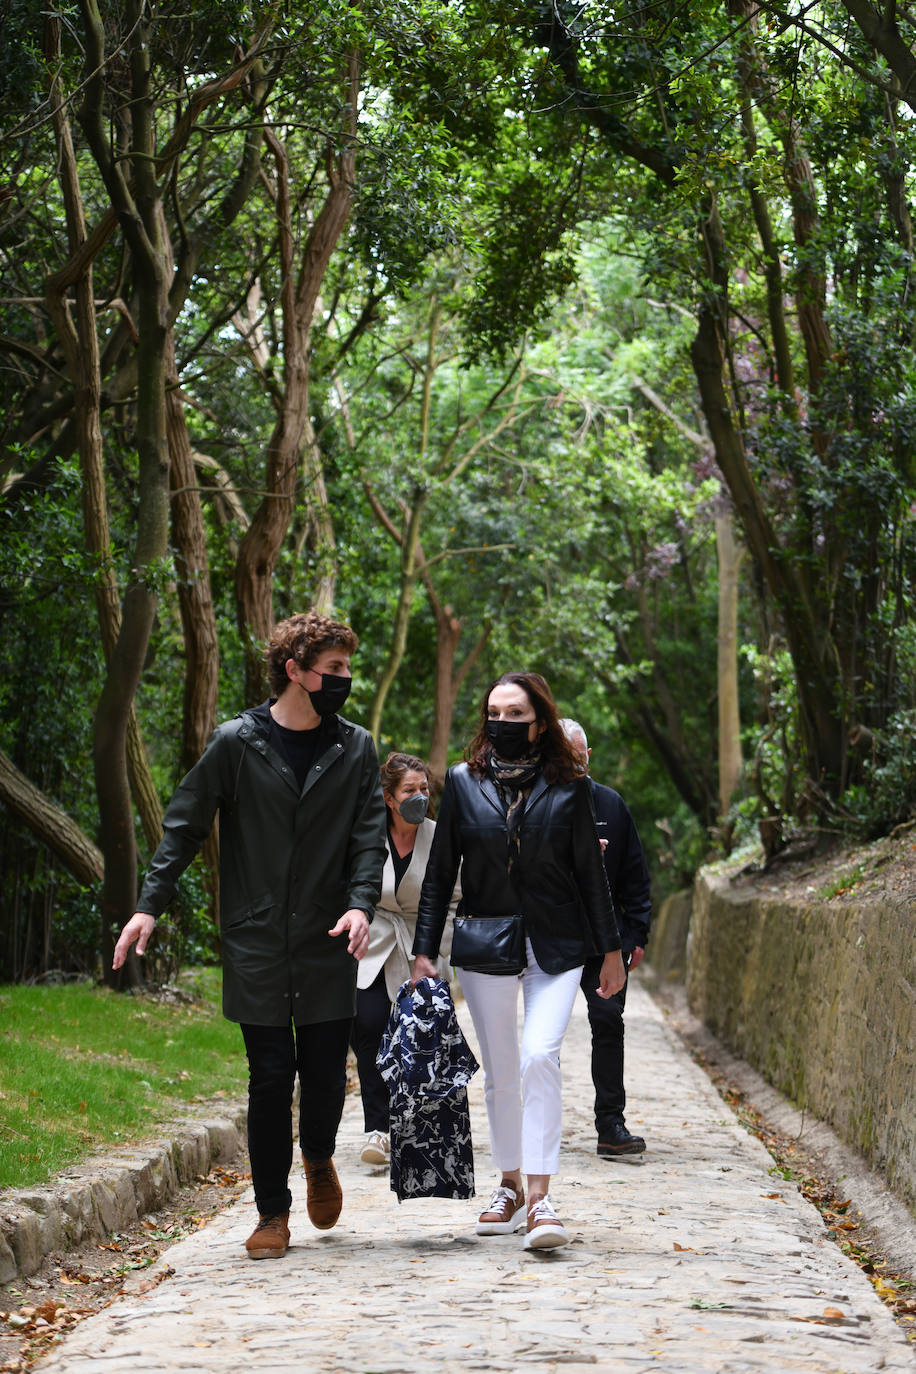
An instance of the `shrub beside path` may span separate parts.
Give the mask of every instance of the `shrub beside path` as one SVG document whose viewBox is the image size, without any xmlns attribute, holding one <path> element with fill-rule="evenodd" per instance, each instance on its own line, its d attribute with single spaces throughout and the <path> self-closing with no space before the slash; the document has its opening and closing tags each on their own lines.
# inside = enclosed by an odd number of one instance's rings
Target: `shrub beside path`
<svg viewBox="0 0 916 1374">
<path fill-rule="evenodd" d="M 251 1262 L 242 1247 L 254 1219 L 250 1192 L 202 1230 L 168 1250 L 131 1293 L 80 1325 L 40 1366 L 42 1374 L 164 1374 L 181 1371 L 335 1374 L 415 1374 L 417 1368 L 516 1370 L 532 1365 L 573 1374 L 578 1370 L 638 1371 L 642 1374 L 791 1374 L 874 1374 L 875 1370 L 916 1372 L 916 1354 L 864 1276 L 829 1239 L 818 1211 L 776 1173 L 764 1147 L 744 1130 L 635 978 L 627 998 L 629 1125 L 649 1141 L 643 1163 L 605 1162 L 595 1156 L 587 1018 L 580 997 L 564 1048 L 565 1101 L 564 1150 L 552 1197 L 573 1238 L 570 1246 L 540 1255 L 522 1251 L 522 1236 L 479 1238 L 473 1233 L 478 1203 L 427 1199 L 398 1205 L 384 1172 L 370 1173 L 356 1160 L 363 1122 L 358 1098 L 348 1096 L 337 1153 L 345 1207 L 336 1229 L 319 1234 L 307 1222 L 304 1182 L 296 1170 L 291 1246 L 284 1260 Z M 493 1183 L 480 1072 L 471 1089 L 478 1194 L 485 1200 Z M 474 1046 L 465 1007 L 458 1011 Z"/>
</svg>

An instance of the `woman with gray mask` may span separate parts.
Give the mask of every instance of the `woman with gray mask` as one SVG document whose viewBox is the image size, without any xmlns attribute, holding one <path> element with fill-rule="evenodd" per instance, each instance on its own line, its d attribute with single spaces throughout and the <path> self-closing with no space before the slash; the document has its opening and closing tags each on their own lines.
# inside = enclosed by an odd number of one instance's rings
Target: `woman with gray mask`
<svg viewBox="0 0 916 1374">
<path fill-rule="evenodd" d="M 388 1165 L 390 1157 L 388 1089 L 376 1068 L 376 1057 L 398 989 L 410 978 L 411 952 L 417 920 L 417 905 L 436 824 L 426 816 L 430 800 L 428 767 L 421 758 L 402 752 L 390 753 L 381 766 L 382 793 L 387 807 L 388 848 L 382 881 L 382 890 L 369 931 L 369 948 L 358 968 L 357 1011 L 350 1036 L 357 1059 L 366 1135 L 360 1151 L 361 1162 L 373 1166 Z M 452 922 L 449 918 L 437 965 L 438 977 L 448 979 Z M 451 917 L 461 892 L 456 888 L 450 907 Z"/>
</svg>

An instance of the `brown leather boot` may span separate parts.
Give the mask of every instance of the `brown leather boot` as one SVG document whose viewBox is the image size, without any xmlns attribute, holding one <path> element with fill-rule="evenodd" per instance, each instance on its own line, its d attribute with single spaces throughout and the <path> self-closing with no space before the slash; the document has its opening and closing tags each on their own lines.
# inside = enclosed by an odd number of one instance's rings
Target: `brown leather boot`
<svg viewBox="0 0 916 1374">
<path fill-rule="evenodd" d="M 342 1207 L 342 1192 L 333 1159 L 318 1161 L 310 1161 L 303 1156 L 303 1161 L 307 1185 L 307 1209 L 310 1220 L 317 1229 L 330 1229 L 337 1223 Z"/>
<path fill-rule="evenodd" d="M 260 1216 L 258 1224 L 245 1243 L 249 1257 L 253 1259 L 281 1258 L 285 1255 L 290 1237 L 288 1222 L 289 1212 L 281 1214 Z"/>
</svg>

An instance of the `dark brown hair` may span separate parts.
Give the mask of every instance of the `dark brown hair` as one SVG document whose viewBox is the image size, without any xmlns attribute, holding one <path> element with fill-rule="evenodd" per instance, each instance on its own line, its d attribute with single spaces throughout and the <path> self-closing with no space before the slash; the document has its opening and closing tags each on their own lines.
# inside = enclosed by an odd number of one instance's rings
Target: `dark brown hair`
<svg viewBox="0 0 916 1374">
<path fill-rule="evenodd" d="M 386 797 L 393 799 L 394 791 L 407 772 L 417 771 L 423 773 L 429 784 L 429 768 L 425 761 L 416 756 L 400 752 L 391 752 L 380 766 L 380 774 L 383 793 Z"/>
<path fill-rule="evenodd" d="M 534 672 L 508 672 L 489 684 L 481 703 L 481 722 L 477 733 L 467 747 L 465 755 L 471 772 L 482 775 L 486 772 L 488 759 L 494 751 L 486 735 L 487 713 L 489 698 L 495 686 L 516 685 L 524 690 L 534 708 L 536 720 L 544 726 L 539 738 L 543 773 L 547 783 L 568 782 L 581 775 L 581 769 L 572 747 L 559 722 L 558 712 L 550 687 L 542 675 Z"/>
<path fill-rule="evenodd" d="M 286 671 L 286 662 L 292 658 L 304 671 L 327 649 L 340 648 L 349 656 L 358 648 L 358 638 L 349 626 L 332 620 L 311 609 L 308 613 L 298 614 L 280 622 L 273 629 L 264 654 L 272 693 L 278 698 L 290 683 Z"/>
</svg>

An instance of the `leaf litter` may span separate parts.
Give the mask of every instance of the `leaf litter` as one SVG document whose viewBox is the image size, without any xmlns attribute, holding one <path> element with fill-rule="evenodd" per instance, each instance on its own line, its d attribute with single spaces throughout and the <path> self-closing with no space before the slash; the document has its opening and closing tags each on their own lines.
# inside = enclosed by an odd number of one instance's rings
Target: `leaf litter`
<svg viewBox="0 0 916 1374">
<path fill-rule="evenodd" d="M 140 1218 L 124 1231 L 68 1251 L 47 1256 L 38 1272 L 0 1287 L 0 1374 L 24 1374 L 82 1320 L 107 1306 L 128 1289 L 133 1293 L 147 1291 L 172 1273 L 166 1266 L 154 1278 L 141 1276 L 169 1247 L 200 1228 L 250 1186 L 250 1174 L 246 1172 L 247 1158 L 244 1148 L 232 1163 L 215 1166 L 207 1176 L 184 1188 L 156 1212 Z"/>
</svg>

